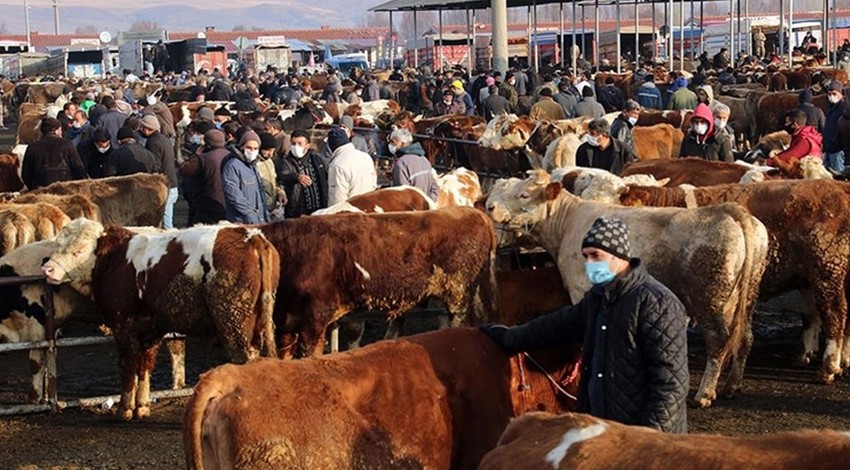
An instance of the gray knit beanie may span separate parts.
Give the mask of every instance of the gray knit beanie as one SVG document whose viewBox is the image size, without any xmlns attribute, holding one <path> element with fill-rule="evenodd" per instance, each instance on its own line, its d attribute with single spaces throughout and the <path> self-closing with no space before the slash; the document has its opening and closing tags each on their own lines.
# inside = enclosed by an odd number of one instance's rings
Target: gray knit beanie
<svg viewBox="0 0 850 470">
<path fill-rule="evenodd" d="M 597 248 L 612 254 L 620 258 L 627 260 L 631 259 L 628 227 L 623 221 L 616 219 L 601 217 L 595 220 L 582 242 L 582 248 L 591 247 Z"/>
</svg>

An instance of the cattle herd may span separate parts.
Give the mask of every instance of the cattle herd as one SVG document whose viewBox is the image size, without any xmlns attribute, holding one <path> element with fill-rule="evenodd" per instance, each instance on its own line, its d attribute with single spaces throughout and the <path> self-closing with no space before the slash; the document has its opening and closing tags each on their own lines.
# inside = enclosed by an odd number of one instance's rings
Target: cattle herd
<svg viewBox="0 0 850 470">
<path fill-rule="evenodd" d="M 799 364 L 820 363 L 819 379 L 830 385 L 850 366 L 850 211 L 850 183 L 834 180 L 813 160 L 770 172 L 752 165 L 677 158 L 691 111 L 642 111 L 634 130 L 636 160 L 618 174 L 576 166 L 576 150 L 584 141 L 590 119 L 536 120 L 522 114 L 498 115 L 489 122 L 475 116 L 418 117 L 391 99 L 348 106 L 306 99 L 296 110 L 268 108 L 265 114 L 283 118 L 285 129 L 312 128 L 318 147 L 325 127 L 347 113 L 377 136 L 403 126 L 420 136 L 430 162 L 456 168 L 439 177 L 440 195 L 436 202 L 414 187 L 380 188 L 309 216 L 256 226 L 225 224 L 160 230 L 169 187 L 164 176 L 143 174 L 57 183 L 29 192 L 19 180 L 21 147 L 0 159 L 0 277 L 44 275 L 52 288 L 55 323 L 86 322 L 105 325 L 118 349 L 121 392 L 118 415 L 126 421 L 151 416 L 151 378 L 158 349 L 167 333 L 218 339 L 232 362 L 202 374 L 185 409 L 183 443 L 188 469 L 371 468 L 498 469 L 519 468 L 670 468 L 687 458 L 700 468 L 845 468 L 850 459 L 850 433 L 809 431 L 744 438 L 702 435 L 673 436 L 574 413 L 581 354 L 576 345 L 511 356 L 474 327 L 489 322 L 517 325 L 581 297 L 589 288 L 580 251 L 581 239 L 596 218 L 609 215 L 628 223 L 633 253 L 644 261 L 648 271 L 678 296 L 705 344 L 706 364 L 692 404 L 703 408 L 742 389 L 752 342 L 755 302 L 798 289 L 803 295 L 805 325 Z M 798 102 L 794 86 L 817 86 L 824 79 L 848 81 L 844 70 L 800 69 L 752 75 L 750 84 L 716 86 L 716 98 L 731 108 L 730 124 L 741 133 L 740 154 L 769 151 L 788 142 L 779 119 Z M 0 342 L 44 340 L 47 310 L 40 285 L 0 286 Z M 18 95 L 18 144 L 31 143 L 39 120 L 59 110 L 65 99 L 88 90 L 63 83 L 29 84 Z M 350 351 L 325 355 L 327 332 L 357 310 L 381 312 L 388 322 L 386 340 L 360 348 L 363 322 L 345 321 Z M 432 298 L 445 307 L 438 331 L 398 338 L 406 313 Z M 501 249 L 531 244 L 545 249 L 554 262 L 530 271 L 510 271 L 498 260 Z M 169 100 L 179 141 L 198 109 L 229 107 L 228 103 Z M 43 400 L 44 352 L 31 350 L 32 401 Z M 172 93 L 157 83 L 133 84 L 136 98 Z M 627 93 L 633 93 L 629 75 L 598 74 L 598 84 L 613 76 Z M 183 344 L 168 342 L 174 364 L 183 363 Z M 185 385 L 180 367 L 174 367 L 173 387 Z M 813 104 L 825 107 L 824 95 L 816 95 Z M 395 85 L 410 93 L 409 82 Z"/>
</svg>

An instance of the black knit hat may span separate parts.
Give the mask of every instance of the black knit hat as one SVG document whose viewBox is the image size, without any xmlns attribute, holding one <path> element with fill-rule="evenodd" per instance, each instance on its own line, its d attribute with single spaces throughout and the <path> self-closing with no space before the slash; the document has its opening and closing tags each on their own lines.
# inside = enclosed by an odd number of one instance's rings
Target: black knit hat
<svg viewBox="0 0 850 470">
<path fill-rule="evenodd" d="M 603 217 L 596 219 L 588 232 L 583 239 L 581 248 L 594 247 L 612 254 L 618 257 L 626 260 L 630 259 L 630 245 L 629 240 L 628 227 L 622 220 Z"/>
</svg>

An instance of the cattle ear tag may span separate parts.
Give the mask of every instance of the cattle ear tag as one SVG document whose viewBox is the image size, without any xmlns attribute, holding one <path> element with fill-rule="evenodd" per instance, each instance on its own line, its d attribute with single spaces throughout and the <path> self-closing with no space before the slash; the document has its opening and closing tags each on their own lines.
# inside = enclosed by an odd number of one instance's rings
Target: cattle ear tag
<svg viewBox="0 0 850 470">
<path fill-rule="evenodd" d="M 562 185 L 558 182 L 554 182 L 547 185 L 545 191 L 546 200 L 549 201 L 556 199 L 560 193 L 562 189 Z"/>
</svg>

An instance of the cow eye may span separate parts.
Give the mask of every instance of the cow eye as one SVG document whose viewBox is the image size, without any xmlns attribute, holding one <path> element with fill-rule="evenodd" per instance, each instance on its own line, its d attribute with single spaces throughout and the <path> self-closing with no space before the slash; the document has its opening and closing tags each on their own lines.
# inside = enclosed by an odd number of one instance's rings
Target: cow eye
<svg viewBox="0 0 850 470">
<path fill-rule="evenodd" d="M 531 197 L 529 193 L 525 192 L 522 192 L 519 196 L 520 199 L 528 199 Z"/>
</svg>

